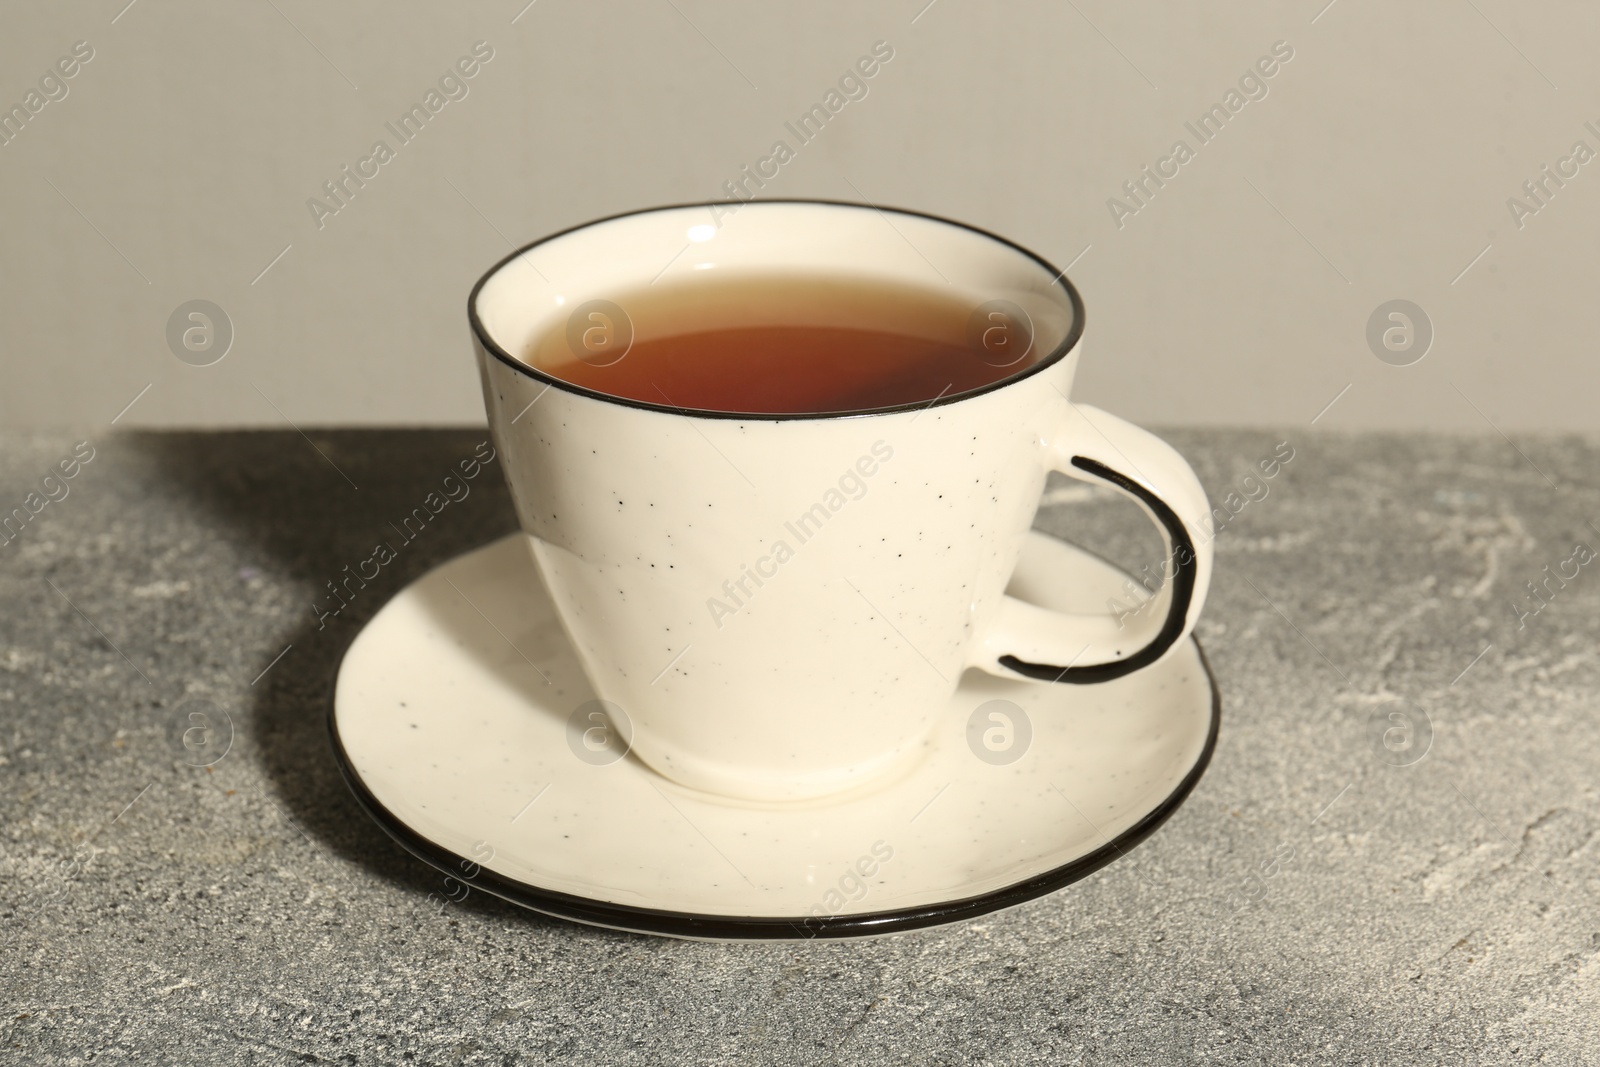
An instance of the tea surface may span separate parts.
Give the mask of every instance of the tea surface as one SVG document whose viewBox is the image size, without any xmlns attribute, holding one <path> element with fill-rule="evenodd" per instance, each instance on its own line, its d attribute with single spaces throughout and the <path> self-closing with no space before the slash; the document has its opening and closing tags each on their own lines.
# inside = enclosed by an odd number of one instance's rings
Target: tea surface
<svg viewBox="0 0 1600 1067">
<path fill-rule="evenodd" d="M 1032 326 L 1013 304 L 1008 310 L 940 289 L 869 278 L 782 274 L 731 274 L 725 279 L 707 271 L 705 276 L 668 282 L 575 305 L 560 326 L 535 339 L 523 357 L 535 367 L 567 382 L 620 398 L 693 409 L 771 414 L 807 414 L 857 411 L 921 402 L 973 389 L 1019 373 L 1040 357 L 1032 348 Z"/>
</svg>

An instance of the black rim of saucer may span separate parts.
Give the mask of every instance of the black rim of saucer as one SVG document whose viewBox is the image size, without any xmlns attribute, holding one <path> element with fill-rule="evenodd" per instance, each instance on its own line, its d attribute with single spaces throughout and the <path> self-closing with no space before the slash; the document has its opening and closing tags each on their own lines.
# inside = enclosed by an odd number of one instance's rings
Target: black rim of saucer
<svg viewBox="0 0 1600 1067">
<path fill-rule="evenodd" d="M 633 210 L 591 220 L 529 242 L 496 262 L 473 286 L 467 302 L 468 317 L 475 339 L 482 349 L 510 368 L 549 387 L 596 400 L 633 408 L 695 417 L 749 421 L 778 421 L 853 418 L 920 410 L 955 403 L 1018 383 L 1057 363 L 1075 348 L 1083 333 L 1086 312 L 1081 296 L 1063 271 L 1030 249 L 982 228 L 931 213 L 859 202 L 808 198 L 777 198 L 740 201 L 741 209 L 769 205 L 811 205 L 853 209 L 925 219 L 961 229 L 1009 247 L 1040 266 L 1069 299 L 1074 317 L 1066 335 L 1047 355 L 1017 373 L 974 388 L 923 401 L 837 412 L 735 412 L 660 404 L 617 396 L 574 384 L 548 374 L 514 357 L 493 339 L 477 313 L 478 298 L 483 287 L 504 268 L 531 249 L 584 229 L 626 218 L 672 211 L 727 206 L 721 201 L 690 202 Z"/>
<path fill-rule="evenodd" d="M 360 806 L 405 850 L 462 884 L 548 916 L 621 931 L 691 939 L 737 941 L 793 941 L 853 938 L 903 932 L 943 925 L 1019 905 L 1079 881 L 1122 856 L 1149 837 L 1182 805 L 1206 771 L 1217 743 L 1221 714 L 1220 692 L 1210 662 L 1198 639 L 1191 636 L 1211 693 L 1210 724 L 1199 757 L 1172 792 L 1130 828 L 1088 854 L 1050 870 L 984 894 L 901 909 L 847 915 L 775 917 L 715 915 L 624 905 L 544 888 L 503 876 L 427 839 L 382 804 L 363 782 L 339 736 L 336 710 L 337 680 L 354 635 L 336 663 L 328 701 L 327 723 L 337 766 Z M 475 866 L 478 872 L 468 877 L 463 873 Z"/>
</svg>

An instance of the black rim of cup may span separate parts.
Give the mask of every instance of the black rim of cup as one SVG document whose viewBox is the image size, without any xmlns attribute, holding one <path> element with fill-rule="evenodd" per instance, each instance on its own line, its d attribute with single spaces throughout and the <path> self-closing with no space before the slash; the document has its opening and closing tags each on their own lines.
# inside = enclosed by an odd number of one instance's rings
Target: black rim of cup
<svg viewBox="0 0 1600 1067">
<path fill-rule="evenodd" d="M 1047 354 L 1017 373 L 970 389 L 908 403 L 848 411 L 807 413 L 744 412 L 673 406 L 622 397 L 570 383 L 543 372 L 510 353 L 493 338 L 477 312 L 480 292 L 500 271 L 532 249 L 559 238 L 606 222 L 663 212 L 722 206 L 721 202 L 691 202 L 634 210 L 585 222 L 532 241 L 499 260 L 476 282 L 468 298 L 468 318 L 475 337 L 484 350 L 517 372 L 552 387 L 582 396 L 627 407 L 708 418 L 773 421 L 851 418 L 920 410 L 952 404 L 1018 383 L 1054 365 L 1072 351 L 1082 336 L 1086 314 L 1081 296 L 1063 271 L 1026 247 L 981 228 L 930 213 L 842 200 L 787 198 L 744 201 L 742 209 L 770 205 L 810 205 L 850 209 L 924 219 L 961 229 L 1008 247 L 1038 265 L 1069 300 L 1073 318 L 1065 337 Z"/>
</svg>

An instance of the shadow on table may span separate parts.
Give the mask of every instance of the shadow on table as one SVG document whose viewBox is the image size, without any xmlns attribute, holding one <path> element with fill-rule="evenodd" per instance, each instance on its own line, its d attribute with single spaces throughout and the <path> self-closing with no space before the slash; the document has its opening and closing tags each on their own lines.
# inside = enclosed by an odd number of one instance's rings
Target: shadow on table
<svg viewBox="0 0 1600 1067">
<path fill-rule="evenodd" d="M 158 467 L 162 484 L 174 486 L 209 514 L 220 535 L 240 545 L 244 556 L 261 560 L 265 578 L 306 601 L 299 623 L 258 650 L 254 662 L 264 669 L 286 644 L 293 648 L 250 689 L 240 729 L 256 748 L 277 800 L 311 840 L 420 895 L 445 891 L 444 878 L 404 852 L 359 807 L 340 775 L 330 747 L 326 718 L 339 659 L 364 624 L 400 589 L 435 565 L 516 529 L 509 495 L 498 462 L 476 463 L 488 451 L 486 429 L 392 431 L 250 431 L 129 434 L 129 445 Z M 364 587 L 351 582 L 348 604 L 335 600 L 327 583 L 345 581 L 382 541 L 396 553 Z M 537 917 L 480 892 L 453 907 Z M 454 474 L 455 481 L 447 496 L 443 479 Z M 315 608 L 340 610 L 319 619 Z"/>
</svg>

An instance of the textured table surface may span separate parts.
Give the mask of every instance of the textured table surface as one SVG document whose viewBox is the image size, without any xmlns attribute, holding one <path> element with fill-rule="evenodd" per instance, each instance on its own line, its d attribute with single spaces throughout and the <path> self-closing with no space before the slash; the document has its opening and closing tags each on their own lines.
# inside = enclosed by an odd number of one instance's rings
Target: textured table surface
<svg viewBox="0 0 1600 1067">
<path fill-rule="evenodd" d="M 1201 632 L 1223 691 L 1223 730 L 1211 768 L 1185 806 L 1148 842 L 1083 882 L 1014 910 L 943 929 L 866 942 L 715 946 L 618 934 L 544 919 L 480 894 L 437 909 L 442 877 L 395 846 L 356 806 L 333 765 L 322 715 L 338 653 L 389 594 L 430 566 L 513 528 L 507 496 L 493 467 L 340 617 L 319 631 L 311 602 L 485 436 L 480 432 L 140 434 L 7 433 L 0 437 L 0 510 L 9 513 L 87 436 L 94 453 L 0 552 L 0 1063 L 748 1063 L 1600 1063 L 1600 563 L 1574 547 L 1600 545 L 1600 447 L 1569 439 L 1351 437 L 1292 430 L 1281 433 L 1170 432 L 1221 505 L 1239 505 L 1217 537 L 1218 567 Z M 1038 523 L 1134 567 L 1160 555 L 1155 535 L 1129 503 L 1066 483 L 1052 491 Z M 190 766 L 180 737 L 196 700 L 210 700 L 232 719 L 232 746 L 210 769 Z M 1295 455 L 1271 481 L 1244 480 L 1283 440 Z"/>
</svg>

